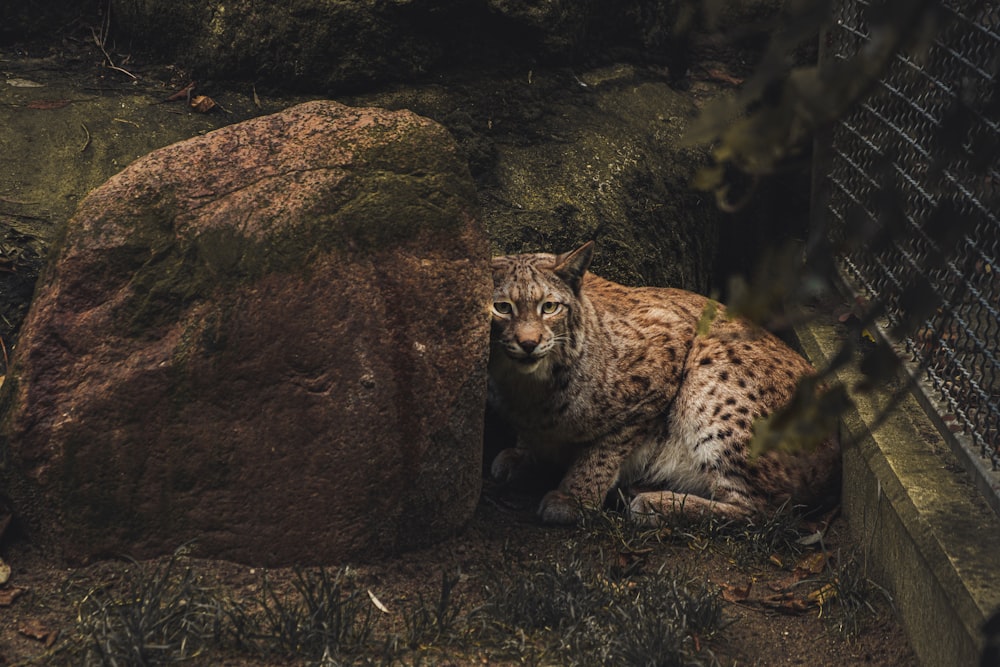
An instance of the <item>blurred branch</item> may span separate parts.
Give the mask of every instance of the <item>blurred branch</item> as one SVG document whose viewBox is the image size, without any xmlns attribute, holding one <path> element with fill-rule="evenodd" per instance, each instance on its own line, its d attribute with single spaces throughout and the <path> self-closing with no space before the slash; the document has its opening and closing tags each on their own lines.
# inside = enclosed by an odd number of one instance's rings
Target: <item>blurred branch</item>
<svg viewBox="0 0 1000 667">
<path fill-rule="evenodd" d="M 726 202 L 729 188 L 725 178 L 727 166 L 755 177 L 772 174 L 791 158 L 800 157 L 817 131 L 838 119 L 867 95 L 897 53 L 926 49 L 943 19 L 938 0 L 885 0 L 869 5 L 870 42 L 855 55 L 845 60 L 832 61 L 828 66 L 792 67 L 789 54 L 804 41 L 817 38 L 830 21 L 832 0 L 794 0 L 786 6 L 784 16 L 755 72 L 740 91 L 707 107 L 689 129 L 685 139 L 690 144 L 711 144 L 715 164 L 702 170 L 696 177 L 696 187 L 715 192 L 718 200 Z"/>
<path fill-rule="evenodd" d="M 762 61 L 740 91 L 705 108 L 684 137 L 688 144 L 710 144 L 713 163 L 697 174 L 694 186 L 714 193 L 721 208 L 731 207 L 730 198 L 738 182 L 755 182 L 801 161 L 810 151 L 813 138 L 861 105 L 900 55 L 917 64 L 927 59 L 930 47 L 953 16 L 939 0 L 876 0 L 849 6 L 864 13 L 856 27 L 832 24 L 834 0 L 788 0 Z M 870 167 L 876 187 L 870 199 L 847 211 L 837 241 L 832 240 L 827 220 L 815 220 L 806 249 L 792 245 L 772 250 L 750 282 L 738 277 L 730 283 L 730 312 L 771 326 L 789 323 L 782 310 L 787 303 L 801 304 L 830 291 L 838 279 L 838 258 L 864 247 L 876 253 L 915 233 L 915 225 L 897 178 L 896 155 L 876 151 L 876 163 Z M 888 319 L 887 303 L 880 300 L 860 308 L 854 333 L 846 337 L 836 355 L 816 376 L 805 378 L 786 407 L 756 424 L 752 452 L 811 449 L 828 436 L 843 413 L 852 406 L 851 393 L 876 391 L 901 377 L 902 363 L 892 346 L 880 337 L 862 338 Z M 972 226 L 969 216 L 958 215 L 951 191 L 936 192 L 930 217 L 919 222 L 919 233 L 930 242 L 921 266 L 902 272 L 888 335 L 896 341 L 912 335 L 941 307 L 942 300 L 924 274 L 945 267 Z M 930 171 L 940 170 L 963 149 L 972 112 L 962 83 L 928 139 L 936 157 L 928 162 Z M 822 39 L 821 50 L 833 43 L 826 41 L 832 30 L 846 30 L 859 38 L 857 52 L 821 58 L 820 65 L 793 66 L 791 53 L 809 40 Z M 895 387 L 873 429 L 882 422 L 914 385 L 911 379 Z M 836 371 L 855 363 L 864 380 L 849 388 L 836 383 Z M 972 143 L 972 165 L 988 164 L 995 145 L 986 140 L 982 149 Z M 962 14 L 974 16 L 983 3 L 975 0 L 962 4 Z"/>
</svg>

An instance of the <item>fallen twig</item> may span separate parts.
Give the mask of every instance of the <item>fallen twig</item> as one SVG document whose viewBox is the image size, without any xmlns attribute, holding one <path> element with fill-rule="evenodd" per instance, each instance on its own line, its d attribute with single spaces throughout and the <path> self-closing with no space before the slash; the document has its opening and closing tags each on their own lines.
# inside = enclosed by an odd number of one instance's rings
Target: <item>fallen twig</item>
<svg viewBox="0 0 1000 667">
<path fill-rule="evenodd" d="M 96 45 L 100 48 L 106 60 L 107 65 L 110 69 L 121 72 L 135 80 L 139 78 L 125 69 L 116 65 L 108 52 L 106 48 L 106 40 L 110 30 L 111 2 L 109 2 L 106 7 L 106 13 L 99 32 L 91 26 L 91 33 Z"/>
</svg>

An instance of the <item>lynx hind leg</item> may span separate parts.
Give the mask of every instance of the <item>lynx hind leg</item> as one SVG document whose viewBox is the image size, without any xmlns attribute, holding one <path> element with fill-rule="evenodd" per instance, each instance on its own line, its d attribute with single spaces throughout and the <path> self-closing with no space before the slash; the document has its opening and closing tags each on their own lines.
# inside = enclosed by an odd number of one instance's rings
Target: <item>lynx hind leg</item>
<svg viewBox="0 0 1000 667">
<path fill-rule="evenodd" d="M 662 519 L 674 516 L 682 516 L 695 519 L 711 516 L 728 520 L 740 520 L 751 516 L 755 511 L 752 505 L 708 499 L 699 496 L 668 491 L 639 492 L 631 501 L 628 512 L 630 519 L 637 523 L 647 525 L 657 525 Z"/>
<path fill-rule="evenodd" d="M 494 459 L 491 465 L 490 471 L 493 478 L 502 483 L 516 482 L 527 477 L 536 466 L 535 456 L 528 450 L 522 447 L 515 447 L 502 450 Z"/>
</svg>

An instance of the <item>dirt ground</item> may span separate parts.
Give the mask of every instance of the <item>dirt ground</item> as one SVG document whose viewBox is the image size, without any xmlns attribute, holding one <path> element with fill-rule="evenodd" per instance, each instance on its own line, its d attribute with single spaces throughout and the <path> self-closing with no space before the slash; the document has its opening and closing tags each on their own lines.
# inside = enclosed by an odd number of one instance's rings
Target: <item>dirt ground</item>
<svg viewBox="0 0 1000 667">
<path fill-rule="evenodd" d="M 510 603 L 511 593 L 497 585 L 497 572 L 529 580 L 543 572 L 590 568 L 641 596 L 643 587 L 669 579 L 704 589 L 704 599 L 722 607 L 717 629 L 683 638 L 690 655 L 681 664 L 847 666 L 851 665 L 918 665 L 894 614 L 889 596 L 863 576 L 863 555 L 849 537 L 846 522 L 834 514 L 832 522 L 769 523 L 747 531 L 708 525 L 663 528 L 642 533 L 631 531 L 616 513 L 602 513 L 574 528 L 543 527 L 531 512 L 538 493 L 512 493 L 487 484 L 480 504 L 466 532 L 438 546 L 366 564 L 351 564 L 349 590 L 359 591 L 361 612 L 376 615 L 374 638 L 332 660 L 283 650 L 253 650 L 224 641 L 209 645 L 193 664 L 289 664 L 609 664 L 593 645 L 577 639 L 578 651 L 558 634 L 578 631 L 562 624 L 542 628 L 502 622 L 480 611 L 503 596 Z M 164 567 L 170 559 L 140 565 L 126 560 L 101 562 L 81 569 L 66 569 L 47 562 L 27 544 L 8 540 L 3 556 L 13 570 L 10 582 L 0 590 L 0 664 L 103 664 L 92 650 L 101 632 L 111 633 L 143 597 L 164 608 L 177 601 L 161 591 L 127 585 L 137 574 Z M 179 558 L 174 565 L 176 574 L 190 569 L 199 589 L 218 599 L 251 602 L 269 585 L 288 600 L 297 574 L 291 569 L 264 571 L 235 563 Z M 447 631 L 409 642 L 418 601 L 439 599 L 443 575 L 456 577 L 449 604 L 456 617 Z M 107 594 L 115 614 L 104 630 L 94 631 L 95 598 Z M 630 664 L 674 664 L 653 648 Z M 581 600 L 577 615 L 584 620 L 602 613 Z M 149 657 L 147 664 L 173 664 L 177 654 L 171 659 Z M 824 538 L 809 547 L 795 541 L 809 542 L 820 531 Z M 824 605 L 817 602 L 817 590 L 829 593 Z M 386 637 L 396 637 L 396 646 L 388 650 Z M 514 578 L 503 581 L 513 591 Z"/>
<path fill-rule="evenodd" d="M 829 523 L 794 523 L 782 518 L 748 530 L 705 524 L 636 532 L 615 513 L 598 514 L 573 529 L 542 526 L 532 513 L 541 491 L 511 493 L 487 483 L 476 513 L 464 533 L 433 547 L 368 563 L 352 563 L 337 594 L 359 602 L 354 612 L 373 619 L 372 636 L 337 655 L 312 654 L 278 642 L 247 642 L 231 609 L 245 603 L 252 614 L 289 610 L 300 573 L 292 569 L 265 571 L 245 565 L 180 557 L 139 564 L 123 559 L 68 570 L 7 531 L 0 511 L 0 580 L 9 565 L 10 577 L 0 587 L 0 664 L 169 664 L 195 653 L 185 664 L 224 665 L 333 664 L 619 664 L 601 656 L 601 644 L 633 623 L 628 601 L 665 582 L 680 582 L 701 596 L 694 602 L 721 610 L 721 617 L 697 631 L 688 618 L 678 641 L 684 646 L 683 661 L 672 663 L 651 643 L 647 652 L 629 659 L 630 664 L 813 665 L 917 665 L 888 596 L 865 576 L 863 550 L 851 539 L 845 519 L 833 516 Z M 0 191 L 0 332 L 4 356 L 30 300 L 31 288 L 52 232 L 43 231 L 65 216 L 60 209 L 41 221 L 22 197 Z M 516 586 L 519 581 L 538 580 L 544 572 L 573 575 L 579 570 L 585 594 L 606 586 L 619 607 L 611 610 L 619 622 L 593 620 L 606 617 L 608 608 L 569 604 L 565 618 L 528 626 L 508 611 L 533 598 Z M 157 639 L 155 621 L 170 615 L 163 610 L 193 608 L 190 592 L 222 611 L 223 633 L 193 652 L 182 646 L 184 638 Z M 15 72 L 14 62 L 25 59 L 28 47 L 6 47 L 2 65 L 8 77 L 40 82 L 58 72 L 92 71 L 91 50 L 77 43 L 60 51 L 46 49 L 30 71 Z M 102 652 L 114 637 L 145 637 L 145 657 L 128 661 Z M 51 94 L 47 103 L 5 102 L 33 114 L 56 114 L 78 103 L 70 94 Z M 92 128 L 66 121 L 77 151 L 88 150 Z M 438 600 L 436 626 L 419 615 L 425 602 Z M 184 116 L 180 121 L 204 125 L 179 130 L 182 134 L 210 129 L 207 119 Z M 161 101 L 175 90 L 166 85 L 149 95 Z M 236 109 L 227 123 L 262 111 Z M 608 636 L 589 642 L 587 625 Z M 455 585 L 441 603 L 444 581 Z M 169 143 L 174 137 L 157 137 L 154 143 Z M 182 84 L 184 77 L 174 71 L 173 82 Z M 420 622 L 437 630 L 420 632 Z M 175 113 L 167 104 L 154 109 Z M 121 629 L 133 622 L 135 633 Z M 283 599 L 286 607 L 268 606 Z"/>
</svg>

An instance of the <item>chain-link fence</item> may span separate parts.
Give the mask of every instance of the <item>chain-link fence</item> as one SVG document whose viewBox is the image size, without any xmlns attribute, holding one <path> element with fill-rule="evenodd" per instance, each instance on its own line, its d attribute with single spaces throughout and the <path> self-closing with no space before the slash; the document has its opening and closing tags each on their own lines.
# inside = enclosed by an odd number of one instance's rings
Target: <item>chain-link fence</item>
<svg viewBox="0 0 1000 667">
<path fill-rule="evenodd" d="M 839 240 L 854 239 L 839 258 L 842 275 L 860 297 L 883 306 L 888 330 L 906 331 L 898 342 L 906 349 L 943 424 L 982 488 L 992 490 L 993 507 L 1000 487 L 1000 315 L 1000 67 L 1000 1 L 942 3 L 932 39 L 910 53 L 896 55 L 866 98 L 836 125 L 817 149 L 819 206 L 814 207 L 814 225 L 821 225 Z M 836 0 L 835 22 L 825 36 L 820 63 L 828 66 L 864 50 L 878 50 L 882 33 L 870 27 L 871 3 L 863 0 Z M 916 325 L 904 321 L 919 313 Z"/>
</svg>

